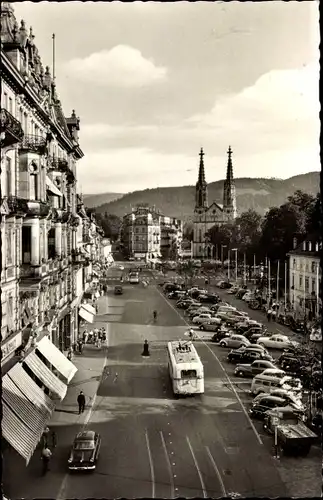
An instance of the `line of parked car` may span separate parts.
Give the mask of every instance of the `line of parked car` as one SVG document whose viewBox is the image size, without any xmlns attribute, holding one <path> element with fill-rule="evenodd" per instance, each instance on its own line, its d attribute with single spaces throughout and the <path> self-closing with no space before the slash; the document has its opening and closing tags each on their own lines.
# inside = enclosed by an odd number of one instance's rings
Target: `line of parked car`
<svg viewBox="0 0 323 500">
<path fill-rule="evenodd" d="M 168 298 L 176 300 L 176 307 L 184 310 L 188 318 L 201 330 L 214 332 L 211 340 L 217 343 L 222 349 L 231 348 L 227 356 L 227 362 L 236 364 L 234 376 L 251 379 L 250 393 L 254 397 L 249 411 L 251 417 L 263 419 L 265 431 L 272 432 L 273 426 L 272 422 L 280 420 L 292 421 L 299 426 L 293 435 L 296 439 L 289 439 L 284 430 L 280 430 L 281 440 L 286 450 L 290 448 L 304 454 L 308 453 L 311 445 L 317 437 L 309 427 L 314 428 L 317 433 L 321 433 L 322 423 L 304 425 L 305 407 L 302 402 L 303 392 L 309 380 L 309 369 L 311 377 L 311 383 L 316 380 L 316 386 L 311 389 L 321 390 L 322 372 L 319 358 L 316 365 L 309 367 L 305 367 L 298 352 L 299 343 L 282 334 L 272 334 L 268 332 L 264 325 L 249 318 L 248 314 L 222 301 L 218 295 L 198 287 L 185 288 L 175 284 L 164 284 L 163 289 Z M 270 353 L 270 349 L 279 349 L 283 352 L 276 361 Z M 280 427 L 288 424 L 281 422 Z"/>
</svg>

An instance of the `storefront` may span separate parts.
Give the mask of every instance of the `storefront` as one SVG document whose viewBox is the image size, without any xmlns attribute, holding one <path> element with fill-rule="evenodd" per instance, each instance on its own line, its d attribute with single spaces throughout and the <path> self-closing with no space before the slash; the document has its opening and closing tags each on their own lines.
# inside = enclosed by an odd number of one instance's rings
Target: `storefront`
<svg viewBox="0 0 323 500">
<path fill-rule="evenodd" d="M 44 428 L 49 421 L 57 402 L 63 400 L 67 391 L 67 385 L 73 378 L 77 370 L 75 366 L 54 345 L 45 335 L 28 354 L 19 362 L 14 365 L 2 378 L 2 434 L 5 439 L 28 463 L 43 433 Z"/>
</svg>

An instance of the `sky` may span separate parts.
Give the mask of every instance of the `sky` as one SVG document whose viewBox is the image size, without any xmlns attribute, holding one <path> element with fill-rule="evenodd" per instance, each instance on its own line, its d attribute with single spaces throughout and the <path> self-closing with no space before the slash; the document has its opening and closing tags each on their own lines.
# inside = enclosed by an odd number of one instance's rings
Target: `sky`
<svg viewBox="0 0 323 500">
<path fill-rule="evenodd" d="M 208 183 L 225 178 L 228 145 L 232 146 L 234 177 L 268 177 L 285 178 L 320 169 L 319 142 L 319 15 L 317 2 L 272 1 L 264 2 L 136 2 L 132 3 L 74 2 L 13 3 L 17 21 L 24 19 L 32 28 L 43 64 L 52 67 L 52 33 L 56 35 L 55 60 L 57 90 L 67 117 L 74 108 L 80 119 L 80 144 L 85 156 L 77 165 L 79 189 L 86 194 L 110 192 L 124 193 L 149 188 L 195 184 L 197 180 L 200 147 L 204 147 L 206 178 Z"/>
</svg>

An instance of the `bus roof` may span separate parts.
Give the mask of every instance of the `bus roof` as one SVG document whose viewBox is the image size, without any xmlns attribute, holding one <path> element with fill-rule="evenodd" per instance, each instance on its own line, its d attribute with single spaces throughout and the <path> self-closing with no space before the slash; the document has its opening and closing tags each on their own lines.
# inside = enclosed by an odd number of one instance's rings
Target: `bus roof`
<svg viewBox="0 0 323 500">
<path fill-rule="evenodd" d="M 196 362 L 200 363 L 200 359 L 192 342 L 188 341 L 173 341 L 168 343 L 168 347 L 169 351 L 173 354 L 176 363 L 189 363 Z"/>
</svg>

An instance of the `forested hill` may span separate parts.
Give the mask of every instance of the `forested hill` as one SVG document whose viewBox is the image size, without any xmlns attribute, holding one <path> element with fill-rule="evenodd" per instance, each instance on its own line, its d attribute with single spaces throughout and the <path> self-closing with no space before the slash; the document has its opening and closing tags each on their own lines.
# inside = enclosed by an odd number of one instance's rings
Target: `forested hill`
<svg viewBox="0 0 323 500">
<path fill-rule="evenodd" d="M 237 202 L 238 214 L 252 208 L 263 215 L 271 206 L 278 206 L 285 202 L 286 198 L 299 189 L 315 196 L 319 190 L 319 172 L 311 172 L 306 174 L 295 176 L 285 180 L 260 178 L 240 178 L 235 180 L 237 196 Z M 113 201 L 102 204 L 105 194 L 97 195 L 97 204 L 92 204 L 100 214 L 106 212 L 122 217 L 138 204 L 145 203 L 154 206 L 166 215 L 179 218 L 187 221 L 191 219 L 195 203 L 195 186 L 184 186 L 180 187 L 170 187 L 150 189 L 128 193 Z M 223 180 L 208 184 L 208 195 L 209 203 L 215 201 L 222 205 L 223 201 Z"/>
</svg>

